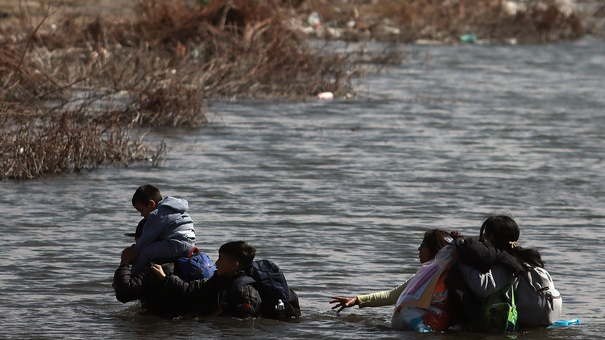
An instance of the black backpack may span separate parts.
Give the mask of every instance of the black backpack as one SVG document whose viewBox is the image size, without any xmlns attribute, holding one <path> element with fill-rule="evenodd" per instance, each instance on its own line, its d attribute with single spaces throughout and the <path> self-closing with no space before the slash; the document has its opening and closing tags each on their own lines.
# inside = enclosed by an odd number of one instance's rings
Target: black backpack
<svg viewBox="0 0 605 340">
<path fill-rule="evenodd" d="M 285 276 L 279 267 L 273 262 L 267 259 L 253 261 L 250 272 L 250 276 L 256 281 L 253 285 L 259 292 L 262 298 L 261 311 L 261 316 L 278 320 L 287 320 L 300 317 L 301 313 L 298 296 L 293 290 L 289 288 Z"/>
</svg>

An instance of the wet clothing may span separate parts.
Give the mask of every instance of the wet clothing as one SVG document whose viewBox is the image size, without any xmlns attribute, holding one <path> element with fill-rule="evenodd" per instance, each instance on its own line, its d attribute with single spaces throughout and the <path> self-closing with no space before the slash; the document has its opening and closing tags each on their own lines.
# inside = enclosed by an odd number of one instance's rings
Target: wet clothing
<svg viewBox="0 0 605 340">
<path fill-rule="evenodd" d="M 442 331 L 447 329 L 450 323 L 450 317 L 448 311 L 448 291 L 445 284 L 446 272 L 439 279 L 432 296 L 431 301 L 431 306 L 428 313 L 424 312 L 416 314 L 422 320 L 425 325 L 430 327 L 434 331 Z M 357 296 L 358 304 L 360 308 L 367 307 L 374 307 L 392 305 L 396 304 L 401 294 L 405 289 L 410 281 L 415 276 L 412 276 L 402 284 L 392 289 L 364 295 Z"/>
<path fill-rule="evenodd" d="M 515 257 L 504 251 L 497 249 L 489 241 L 481 241 L 470 238 L 464 239 L 457 239 L 455 243 L 458 256 L 459 262 L 470 266 L 483 273 L 487 272 L 496 265 L 501 265 L 510 270 L 514 275 L 524 271 L 523 267 L 520 265 Z"/>
<path fill-rule="evenodd" d="M 386 290 L 374 293 L 363 295 L 357 296 L 357 302 L 360 308 L 367 307 L 375 307 L 391 305 L 395 305 L 399 297 L 403 291 L 406 287 L 408 283 L 414 276 L 413 275 L 398 286 L 390 290 Z"/>
<path fill-rule="evenodd" d="M 191 249 L 195 246 L 195 231 L 193 221 L 187 212 L 188 208 L 188 201 L 168 196 L 157 204 L 156 209 L 150 212 L 144 225 L 142 234 L 136 243 L 134 248 L 137 252 L 138 256 L 133 265 L 132 272 L 137 272 L 148 266 L 150 261 L 159 262 L 170 261 L 182 256 L 186 256 Z"/>
<path fill-rule="evenodd" d="M 254 279 L 248 276 L 242 271 L 229 278 L 220 278 L 216 274 L 206 281 L 198 280 L 187 283 L 175 275 L 171 275 L 167 276 L 164 283 L 167 290 L 191 301 L 198 306 L 203 306 L 208 308 L 213 312 L 221 316 L 235 317 L 239 318 L 256 317 L 260 316 L 260 308 L 262 301 L 259 293 L 253 285 Z"/>
<path fill-rule="evenodd" d="M 399 297 L 394 310 L 391 322 L 391 327 L 395 329 L 408 330 L 414 330 L 422 332 L 445 331 L 450 325 L 448 290 L 444 282 L 453 261 L 451 254 L 454 249 L 453 245 L 446 245 L 440 249 L 434 258 L 423 263 L 420 268 Z"/>
<path fill-rule="evenodd" d="M 502 302 L 511 302 L 511 291 L 517 275 L 525 270 L 519 263 L 516 258 L 506 252 L 497 249 L 487 241 L 480 241 L 473 239 L 457 239 L 456 244 L 456 250 L 458 255 L 459 263 L 451 268 L 446 279 L 446 283 L 450 291 L 452 314 L 457 319 L 453 320 L 459 323 L 467 330 L 480 330 L 481 325 L 478 323 L 482 316 L 484 306 Z"/>
<path fill-rule="evenodd" d="M 120 265 L 114 273 L 113 286 L 115 294 L 117 300 L 123 303 L 139 300 L 143 309 L 152 314 L 165 317 L 171 318 L 193 312 L 204 313 L 208 313 L 208 311 L 201 308 L 179 294 L 167 291 L 164 287 L 164 283 L 148 268 L 142 271 L 133 274 L 129 265 Z M 163 270 L 167 273 L 173 273 L 174 269 L 174 263 L 162 264 Z"/>
</svg>

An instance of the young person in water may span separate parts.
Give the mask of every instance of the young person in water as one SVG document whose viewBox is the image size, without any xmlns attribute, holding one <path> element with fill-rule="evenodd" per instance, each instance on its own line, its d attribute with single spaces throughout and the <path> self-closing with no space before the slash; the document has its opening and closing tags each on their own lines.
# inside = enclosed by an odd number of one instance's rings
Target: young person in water
<svg viewBox="0 0 605 340">
<path fill-rule="evenodd" d="M 125 249 L 125 255 L 122 259 L 133 264 L 132 272 L 137 272 L 149 265 L 150 261 L 162 262 L 184 256 L 195 246 L 195 232 L 193 222 L 188 213 L 188 201 L 168 196 L 163 198 L 159 189 L 148 184 L 138 187 L 132 198 L 132 205 L 146 220 L 142 229 L 142 233 L 133 246 Z"/>
<path fill-rule="evenodd" d="M 451 269 L 447 279 L 447 285 L 457 294 L 452 294 L 453 307 L 460 323 L 468 330 L 482 331 L 482 325 L 477 323 L 482 318 L 483 306 L 501 302 L 511 302 L 511 291 L 520 284 L 527 284 L 520 281 L 520 276 L 529 269 L 533 267 L 545 268 L 540 253 L 533 249 L 524 249 L 517 244 L 520 234 L 520 228 L 512 217 L 504 215 L 493 215 L 485 219 L 481 227 L 479 240 L 469 238 L 462 240 L 457 240 L 455 253 L 459 263 Z M 535 315 L 524 308 L 524 304 L 530 302 L 515 292 L 515 297 L 518 313 L 518 325 L 533 326 Z M 561 300 L 559 295 L 558 301 L 551 301 L 553 308 L 561 309 Z"/>
<path fill-rule="evenodd" d="M 210 311 L 202 306 L 194 304 L 191 300 L 177 293 L 168 291 L 164 286 L 164 282 L 158 279 L 150 267 L 144 267 L 143 270 L 133 273 L 129 264 L 127 251 L 123 251 L 120 265 L 115 271 L 112 285 L 117 300 L 123 303 L 139 300 L 142 308 L 145 312 L 157 316 L 168 318 L 172 318 L 194 312 L 200 314 L 204 314 Z M 174 263 L 173 261 L 162 264 L 163 271 L 170 274 L 174 273 Z"/>
<path fill-rule="evenodd" d="M 357 305 L 361 308 L 366 307 L 374 307 L 391 305 L 395 305 L 409 283 L 413 281 L 415 276 L 413 276 L 395 288 L 370 294 L 362 295 L 351 298 L 339 296 L 334 296 L 330 302 L 336 304 L 332 309 L 338 309 L 337 313 L 346 308 Z M 425 311 L 416 322 L 421 322 L 434 331 L 441 331 L 447 329 L 449 325 L 449 319 L 447 296 L 448 292 L 443 281 L 447 273 L 446 269 L 440 276 L 432 294 L 429 311 Z M 456 232 L 449 233 L 443 230 L 437 229 L 433 229 L 425 232 L 423 240 L 418 249 L 420 262 L 423 263 L 433 260 L 442 248 L 452 243 L 454 239 L 462 237 Z M 402 328 L 415 329 L 410 324 L 406 325 L 397 325 L 393 324 L 393 328 Z"/>
<path fill-rule="evenodd" d="M 244 241 L 235 241 L 223 244 L 219 250 L 219 256 L 215 264 L 217 269 L 214 275 L 206 281 L 202 280 L 197 280 L 187 283 L 175 275 L 166 274 L 160 265 L 154 264 L 150 267 L 158 277 L 164 281 L 165 288 L 170 292 L 186 298 L 199 306 L 207 307 L 218 315 L 241 318 L 256 317 L 260 316 L 260 307 L 262 300 L 259 293 L 253 286 L 254 280 L 246 274 L 250 269 L 257 250 Z"/>
</svg>

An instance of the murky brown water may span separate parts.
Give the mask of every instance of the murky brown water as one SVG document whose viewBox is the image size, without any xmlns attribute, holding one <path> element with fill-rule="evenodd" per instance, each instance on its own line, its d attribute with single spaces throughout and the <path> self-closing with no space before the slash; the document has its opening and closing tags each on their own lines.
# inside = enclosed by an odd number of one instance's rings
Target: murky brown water
<svg viewBox="0 0 605 340">
<path fill-rule="evenodd" d="M 243 337 L 252 338 L 481 338 L 466 334 L 429 335 L 389 330 L 392 307 L 351 309 L 338 316 L 330 310 L 329 297 L 335 294 L 354 295 L 393 287 L 417 270 L 417 247 L 424 230 L 436 227 L 457 229 L 467 235 L 476 235 L 483 215 L 497 210 L 511 211 L 522 227 L 521 245 L 540 249 L 564 299 L 564 318 L 581 318 L 582 326 L 518 334 L 521 339 L 570 339 L 601 338 L 605 327 L 600 291 L 605 281 L 603 228 L 605 224 L 605 176 L 604 169 L 605 119 L 605 44 L 589 39 L 578 43 L 547 46 L 502 46 L 410 47 L 410 60 L 403 66 L 364 81 L 362 100 L 297 103 L 216 103 L 212 126 L 198 131 L 167 131 L 152 138 L 167 138 L 169 159 L 158 170 L 145 165 L 25 182 L 0 181 L 2 247 L 0 251 L 0 320 L 5 338 L 162 338 Z M 216 249 L 227 240 L 246 239 L 259 249 L 258 257 L 272 258 L 284 269 L 292 287 L 300 294 L 304 317 L 299 324 L 189 317 L 177 320 L 164 320 L 139 315 L 137 304 L 124 305 L 115 300 L 110 283 L 122 249 L 131 241 L 122 234 L 134 229 L 139 217 L 129 203 L 136 186 L 149 182 L 161 187 L 163 193 L 189 199 L 200 246 L 216 260 Z"/>
</svg>

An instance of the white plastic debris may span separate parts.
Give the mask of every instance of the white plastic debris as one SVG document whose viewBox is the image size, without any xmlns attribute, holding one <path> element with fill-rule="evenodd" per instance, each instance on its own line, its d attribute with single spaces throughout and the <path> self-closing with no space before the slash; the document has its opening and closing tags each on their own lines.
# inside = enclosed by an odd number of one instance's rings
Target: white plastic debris
<svg viewBox="0 0 605 340">
<path fill-rule="evenodd" d="M 317 97 L 318 99 L 323 100 L 330 100 L 334 98 L 334 94 L 331 92 L 322 92 L 317 95 Z"/>
</svg>

